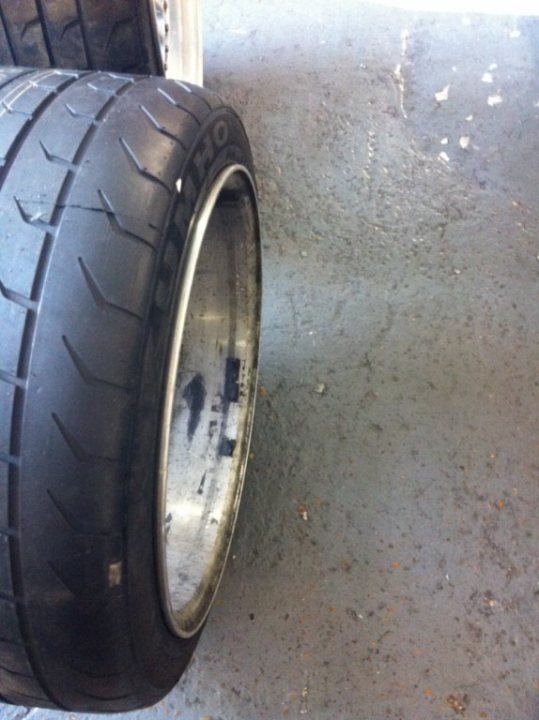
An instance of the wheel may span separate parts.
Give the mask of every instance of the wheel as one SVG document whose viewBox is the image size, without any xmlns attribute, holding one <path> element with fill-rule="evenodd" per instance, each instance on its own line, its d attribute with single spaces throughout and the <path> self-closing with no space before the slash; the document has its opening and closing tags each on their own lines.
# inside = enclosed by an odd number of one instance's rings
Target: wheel
<svg viewBox="0 0 539 720">
<path fill-rule="evenodd" d="M 190 659 L 216 591 L 230 545 L 247 459 L 255 396 L 260 312 L 260 247 L 252 161 L 244 129 L 236 114 L 210 92 L 166 79 L 54 70 L 32 71 L 11 68 L 0 71 L 0 695 L 9 703 L 80 711 L 119 712 L 154 704 L 174 686 Z"/>
<path fill-rule="evenodd" d="M 15 0 L 0 0 L 0 64 L 39 67 L 75 68 L 162 75 L 202 85 L 202 50 L 199 0 Z"/>
</svg>

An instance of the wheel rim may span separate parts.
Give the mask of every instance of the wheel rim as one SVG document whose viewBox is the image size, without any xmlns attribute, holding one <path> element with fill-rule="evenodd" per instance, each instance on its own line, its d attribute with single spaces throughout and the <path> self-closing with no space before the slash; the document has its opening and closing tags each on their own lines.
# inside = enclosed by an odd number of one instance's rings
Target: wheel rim
<svg viewBox="0 0 539 720">
<path fill-rule="evenodd" d="M 158 476 L 158 520 L 159 575 L 164 610 L 170 629 L 180 637 L 190 637 L 200 629 L 209 611 L 224 568 L 236 519 L 248 455 L 256 391 L 257 364 L 260 318 L 260 265 L 257 208 L 253 181 L 244 166 L 234 165 L 224 170 L 214 182 L 200 210 L 192 221 L 182 263 L 170 353 L 166 371 L 164 403 L 161 425 Z"/>
<path fill-rule="evenodd" d="M 165 76 L 199 85 L 203 83 L 202 38 L 201 9 L 199 0 L 150 0 L 162 66 Z"/>
</svg>

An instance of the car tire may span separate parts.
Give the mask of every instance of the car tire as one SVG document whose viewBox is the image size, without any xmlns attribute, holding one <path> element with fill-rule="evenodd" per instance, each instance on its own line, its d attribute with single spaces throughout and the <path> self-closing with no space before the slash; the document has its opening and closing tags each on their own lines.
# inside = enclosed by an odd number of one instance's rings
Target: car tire
<svg viewBox="0 0 539 720">
<path fill-rule="evenodd" d="M 11 68 L 0 70 L 0 695 L 9 703 L 74 711 L 122 712 L 154 704 L 173 687 L 189 662 L 221 577 L 233 530 L 247 457 L 255 394 L 260 308 L 260 248 L 252 160 L 246 133 L 236 114 L 213 93 L 167 79 L 55 70 L 31 71 Z"/>
<path fill-rule="evenodd" d="M 164 75 L 202 85 L 201 22 L 199 0 L 16 0 L 0 0 L 0 64 L 21 66 L 90 69 L 117 72 Z"/>
</svg>

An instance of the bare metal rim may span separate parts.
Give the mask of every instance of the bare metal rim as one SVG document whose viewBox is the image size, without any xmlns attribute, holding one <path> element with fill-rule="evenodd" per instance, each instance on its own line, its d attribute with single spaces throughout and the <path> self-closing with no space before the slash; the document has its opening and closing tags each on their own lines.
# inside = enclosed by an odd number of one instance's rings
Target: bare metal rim
<svg viewBox="0 0 539 720">
<path fill-rule="evenodd" d="M 202 25 L 202 13 L 201 0 L 150 0 L 163 69 L 165 76 L 171 78 L 202 86 L 203 82 Z"/>
<path fill-rule="evenodd" d="M 237 517 L 249 451 L 255 405 L 260 327 L 260 298 L 258 214 L 254 182 L 248 170 L 243 165 L 235 164 L 224 169 L 213 182 L 200 209 L 192 219 L 183 256 L 171 343 L 165 381 L 163 410 L 161 415 L 157 483 L 157 541 L 158 571 L 163 610 L 170 629 L 179 637 L 188 638 L 197 633 L 205 622 L 223 574 Z M 189 337 L 189 317 L 194 313 L 192 296 L 204 243 L 222 194 L 229 191 L 231 182 L 244 183 L 253 222 L 253 260 L 243 266 L 243 273 L 255 289 L 250 307 L 250 316 L 244 322 L 247 331 L 236 342 L 244 348 L 245 368 L 242 393 L 235 414 L 228 410 L 222 412 L 219 421 L 229 429 L 234 427 L 238 442 L 227 466 L 215 473 L 217 477 L 215 497 L 206 508 L 194 513 L 194 521 L 181 517 L 191 511 L 189 497 L 193 497 L 193 483 L 198 483 L 197 469 L 203 461 L 186 443 L 182 421 L 176 418 L 182 364 L 189 353 L 183 343 L 202 348 L 203 358 L 213 352 L 207 337 Z M 216 271 L 227 278 L 225 285 L 232 286 L 241 274 L 236 267 L 228 278 L 229 269 L 219 267 Z M 175 441 L 181 451 L 181 472 L 170 462 Z M 179 516 L 179 530 L 170 533 L 173 511 Z M 193 578 L 180 582 L 192 570 Z M 176 548 L 170 545 L 175 537 L 179 541 Z M 216 458 L 214 464 L 224 464 L 225 460 Z M 231 295 L 230 301 L 236 303 L 237 298 Z M 210 469 L 210 460 L 205 460 Z"/>
</svg>

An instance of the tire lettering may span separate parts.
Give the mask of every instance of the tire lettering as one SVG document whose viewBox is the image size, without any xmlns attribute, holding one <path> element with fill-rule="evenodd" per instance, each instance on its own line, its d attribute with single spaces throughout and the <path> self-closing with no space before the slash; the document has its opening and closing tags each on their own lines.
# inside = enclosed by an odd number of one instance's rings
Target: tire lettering
<svg viewBox="0 0 539 720">
<path fill-rule="evenodd" d="M 213 135 L 214 141 L 218 148 L 222 148 L 226 143 L 228 139 L 229 134 L 228 125 L 224 120 L 220 120 L 215 124 L 213 131 Z"/>
</svg>

